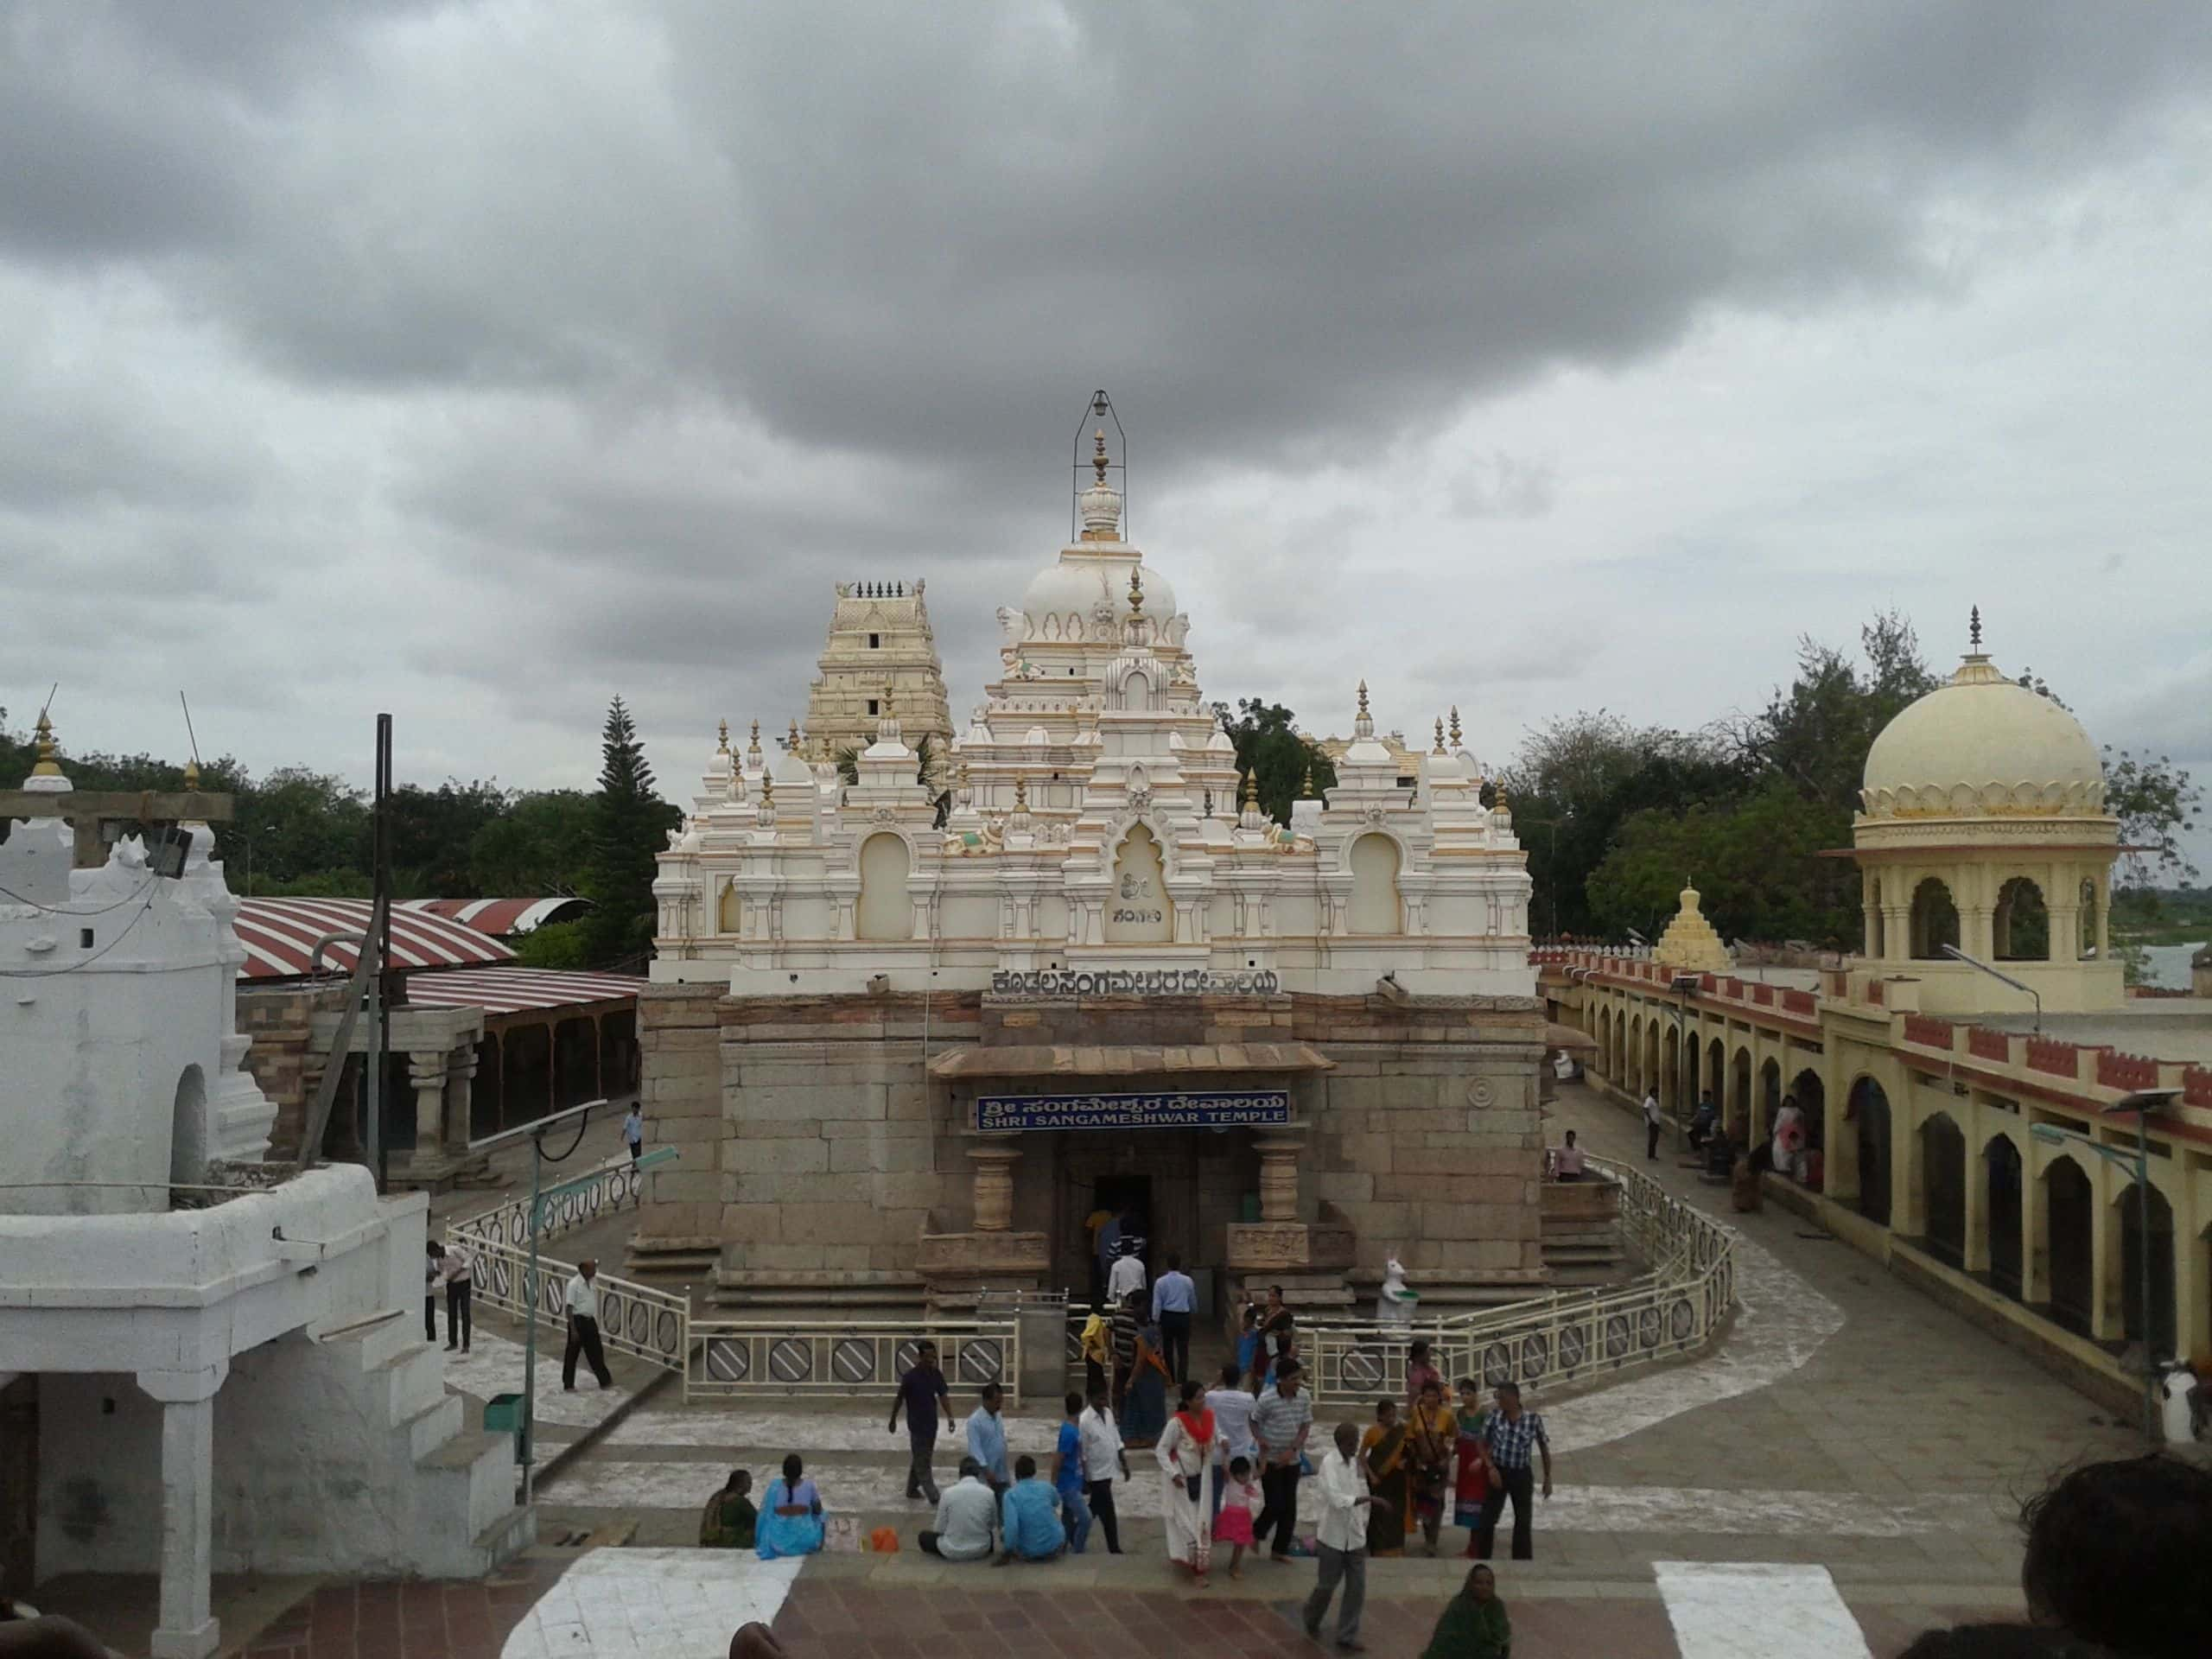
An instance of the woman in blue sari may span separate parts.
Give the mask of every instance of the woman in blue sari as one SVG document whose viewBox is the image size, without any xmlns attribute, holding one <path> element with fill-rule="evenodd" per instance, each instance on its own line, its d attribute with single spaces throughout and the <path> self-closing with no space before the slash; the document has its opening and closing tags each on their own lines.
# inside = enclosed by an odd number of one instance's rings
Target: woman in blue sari
<svg viewBox="0 0 2212 1659">
<path fill-rule="evenodd" d="M 782 1477 L 767 1486 L 756 1525 L 758 1554 L 762 1560 L 813 1554 L 822 1550 L 824 1536 L 822 1501 L 813 1482 L 803 1478 L 803 1461 L 797 1453 L 785 1459 Z"/>
<path fill-rule="evenodd" d="M 1160 1353 L 1161 1334 L 1158 1325 L 1147 1319 L 1140 1325 L 1134 1363 L 1123 1402 L 1120 1427 L 1124 1446 L 1140 1448 L 1154 1446 L 1167 1424 L 1168 1412 L 1166 1402 L 1170 1372 Z"/>
</svg>

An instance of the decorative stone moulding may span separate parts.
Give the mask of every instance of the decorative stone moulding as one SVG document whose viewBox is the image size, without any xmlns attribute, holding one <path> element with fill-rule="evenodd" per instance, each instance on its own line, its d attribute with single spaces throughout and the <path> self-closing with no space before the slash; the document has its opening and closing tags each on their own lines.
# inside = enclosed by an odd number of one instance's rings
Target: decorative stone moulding
<svg viewBox="0 0 2212 1659">
<path fill-rule="evenodd" d="M 1865 817 L 1948 817 L 2033 816 L 2096 816 L 2103 814 L 2105 789 L 2101 782 L 2002 783 L 1993 781 L 1978 785 L 1902 786 L 1862 791 Z"/>
</svg>

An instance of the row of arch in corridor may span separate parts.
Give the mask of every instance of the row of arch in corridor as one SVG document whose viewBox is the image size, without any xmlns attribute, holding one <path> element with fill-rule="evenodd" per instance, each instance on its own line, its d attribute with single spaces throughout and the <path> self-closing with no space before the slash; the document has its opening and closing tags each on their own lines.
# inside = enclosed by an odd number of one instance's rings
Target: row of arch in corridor
<svg viewBox="0 0 2212 1659">
<path fill-rule="evenodd" d="M 1634 1002 L 1598 1009 L 1594 1071 L 1630 1096 L 1655 1087 L 1669 1118 L 1685 1117 L 1708 1092 L 1739 1142 L 1768 1140 L 1783 1098 L 1793 1098 L 1803 1112 L 1809 1149 L 1804 1183 L 1911 1246 L 2063 1329 L 2109 1347 L 2148 1341 L 2156 1357 L 2178 1357 L 2212 1335 L 2212 1217 L 2189 1236 L 2177 1224 L 2179 1173 L 2171 1158 L 2154 1155 L 2146 1197 L 2129 1174 L 2086 1149 L 2036 1145 L 2018 1102 L 1910 1083 L 1911 1106 L 1901 1108 L 1874 1070 L 1878 1052 L 1852 1046 L 1832 1058 L 1827 1042 L 1734 1023 L 1717 1035 L 1700 1015 L 1663 1007 L 1640 1013 Z M 1831 1071 L 1850 1072 L 1836 1113 L 1829 1110 Z"/>
</svg>

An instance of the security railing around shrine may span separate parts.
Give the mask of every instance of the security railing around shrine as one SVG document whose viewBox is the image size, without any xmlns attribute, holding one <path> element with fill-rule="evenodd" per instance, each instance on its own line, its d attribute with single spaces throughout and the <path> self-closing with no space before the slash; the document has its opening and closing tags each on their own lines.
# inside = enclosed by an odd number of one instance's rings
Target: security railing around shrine
<svg viewBox="0 0 2212 1659">
<path fill-rule="evenodd" d="M 1490 1387 L 1508 1380 L 1534 1387 L 1585 1381 L 1694 1352 L 1709 1342 L 1734 1305 L 1734 1232 L 1675 1197 L 1637 1170 L 1592 1157 L 1586 1166 L 1622 1187 L 1621 1224 L 1652 1270 L 1624 1287 L 1557 1294 L 1465 1314 L 1407 1324 L 1301 1322 L 1300 1348 L 1315 1400 L 1338 1402 L 1402 1392 L 1409 1344 L 1418 1338 L 1430 1342 L 1433 1361 L 1448 1379 L 1476 1376 Z"/>
<path fill-rule="evenodd" d="M 922 1341 L 933 1343 L 948 1381 L 957 1389 L 999 1383 L 1012 1401 L 1020 1399 L 1020 1332 L 1017 1321 L 992 1319 L 896 1321 L 710 1320 L 693 1319 L 689 1326 L 692 1344 L 683 1384 L 685 1397 L 741 1397 L 748 1395 L 887 1397 L 914 1361 Z"/>
<path fill-rule="evenodd" d="M 641 1203 L 645 1177 L 626 1155 L 613 1159 L 540 1198 L 539 1244 L 623 1208 L 635 1208 Z M 527 1252 L 529 1201 L 527 1195 L 507 1200 L 487 1210 L 447 1224 L 447 1238 L 460 1236 L 474 1244 L 510 1245 Z"/>
<path fill-rule="evenodd" d="M 609 1351 L 625 1353 L 671 1370 L 681 1370 L 690 1342 L 689 1303 L 683 1297 L 603 1274 L 595 1275 L 593 1285 L 602 1343 Z M 475 1237 L 469 1244 L 474 1255 L 474 1297 L 477 1304 L 521 1319 L 533 1313 L 539 1325 L 566 1339 L 566 1291 L 576 1271 L 575 1265 L 539 1253 L 536 1281 L 532 1281 L 526 1243 L 521 1247 Z"/>
</svg>

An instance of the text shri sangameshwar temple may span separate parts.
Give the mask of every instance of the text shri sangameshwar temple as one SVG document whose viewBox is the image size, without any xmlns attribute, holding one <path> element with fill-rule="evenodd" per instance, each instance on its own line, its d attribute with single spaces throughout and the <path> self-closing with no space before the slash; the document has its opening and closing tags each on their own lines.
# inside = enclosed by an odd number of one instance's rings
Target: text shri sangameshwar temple
<svg viewBox="0 0 2212 1659">
<path fill-rule="evenodd" d="M 1077 505 L 1081 531 L 1004 610 L 1001 675 L 925 783 L 893 680 L 875 701 L 873 740 L 842 768 L 810 738 L 713 752 L 693 810 L 661 860 L 655 986 L 640 1005 L 644 1110 L 682 1162 L 658 1173 L 632 1252 L 636 1271 L 712 1272 L 722 1299 L 917 1306 L 991 1286 L 1089 1290 L 1091 1215 L 1129 1205 L 1156 1261 L 1175 1251 L 1223 1294 L 1251 1277 L 1294 1283 L 1308 1304 L 1344 1300 L 1398 1257 L 1433 1298 L 1484 1297 L 1541 1282 L 1537 1071 L 1546 1037 L 1525 936 L 1529 880 L 1505 800 L 1484 806 L 1475 758 L 1440 730 L 1410 790 L 1374 728 L 1364 685 L 1334 787 L 1297 802 L 1286 828 L 1262 814 L 1199 686 L 1188 618 L 1167 581 L 1128 541 L 1103 433 Z M 842 676 L 863 639 L 912 643 L 922 583 L 841 587 L 832 647 Z"/>
</svg>

